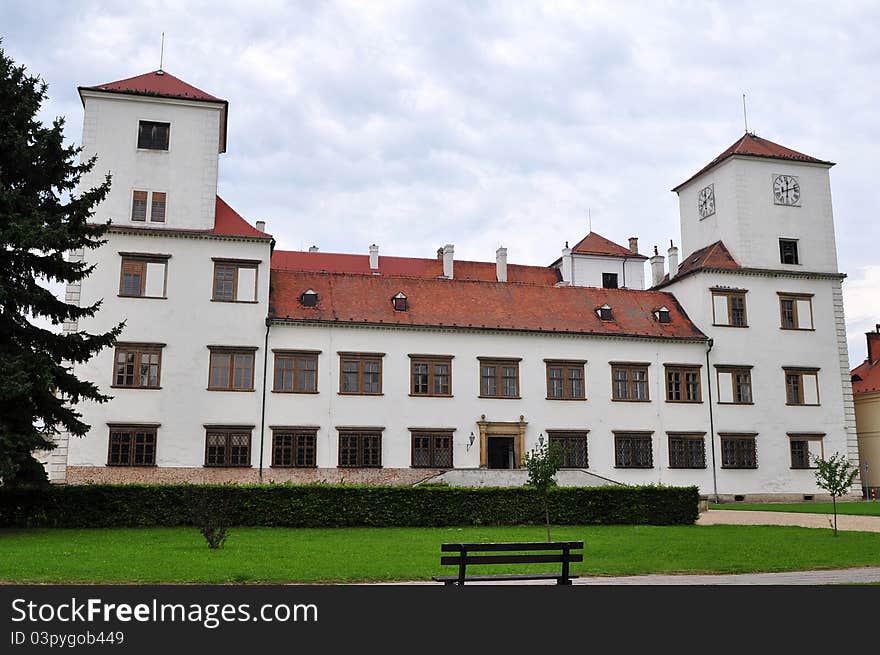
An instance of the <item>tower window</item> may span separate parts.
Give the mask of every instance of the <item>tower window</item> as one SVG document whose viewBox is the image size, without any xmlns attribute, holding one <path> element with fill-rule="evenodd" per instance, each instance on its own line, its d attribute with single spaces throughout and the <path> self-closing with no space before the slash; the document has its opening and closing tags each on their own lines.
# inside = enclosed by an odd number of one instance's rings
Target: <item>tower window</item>
<svg viewBox="0 0 880 655">
<path fill-rule="evenodd" d="M 399 311 L 403 312 L 408 310 L 408 301 L 406 295 L 400 292 L 392 298 L 392 303 L 394 311 Z"/>
<path fill-rule="evenodd" d="M 602 282 L 603 288 L 612 289 L 618 289 L 618 273 L 602 273 Z"/>
<path fill-rule="evenodd" d="M 169 147 L 170 123 L 147 121 L 139 121 L 137 149 L 161 150 L 168 151 Z"/>
<path fill-rule="evenodd" d="M 797 240 L 787 239 L 780 239 L 779 242 L 781 263 L 784 264 L 799 265 L 798 244 Z"/>
</svg>

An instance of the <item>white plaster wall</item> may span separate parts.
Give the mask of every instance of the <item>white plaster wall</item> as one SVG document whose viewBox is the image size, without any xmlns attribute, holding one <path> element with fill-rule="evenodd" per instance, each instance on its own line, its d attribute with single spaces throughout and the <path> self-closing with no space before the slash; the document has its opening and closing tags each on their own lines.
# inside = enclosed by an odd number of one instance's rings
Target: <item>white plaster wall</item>
<svg viewBox="0 0 880 655">
<path fill-rule="evenodd" d="M 102 248 L 84 253 L 87 261 L 97 263 L 97 268 L 82 284 L 82 305 L 103 299 L 104 305 L 94 318 L 80 320 L 80 328 L 91 332 L 106 331 L 122 319 L 127 322 L 119 341 L 166 343 L 162 353 L 161 386 L 159 390 L 109 388 L 112 383 L 114 348 L 106 349 L 89 361 L 75 366 L 77 376 L 95 382 L 102 392 L 114 397 L 107 404 L 83 403 L 78 408 L 92 428 L 85 438 L 70 437 L 68 465 L 106 465 L 110 422 L 159 422 L 157 461 L 158 466 L 203 465 L 205 424 L 258 424 L 261 399 L 262 359 L 268 301 L 270 244 L 261 242 L 119 234 L 111 233 Z M 227 392 L 207 391 L 209 344 L 259 347 L 255 357 L 255 392 Z M 118 297 L 121 251 L 168 254 L 167 299 Z M 212 302 L 213 256 L 259 260 L 257 303 Z"/>
<path fill-rule="evenodd" d="M 620 257 L 608 257 L 572 254 L 573 264 L 573 285 L 577 286 L 602 287 L 602 273 L 617 273 L 619 287 L 633 289 L 644 289 L 645 259 L 624 259 Z"/>
<path fill-rule="evenodd" d="M 103 222 L 107 220 L 126 225 L 152 225 L 148 222 L 131 223 L 132 191 L 138 190 L 167 192 L 166 220 L 163 226 L 171 228 L 209 229 L 213 226 L 217 184 L 221 105 L 137 96 L 84 92 L 83 161 L 97 154 L 97 162 L 91 173 L 84 175 L 79 188 L 88 189 L 101 183 L 108 172 L 112 173 L 112 185 L 108 196 L 97 209 L 94 220 Z M 140 120 L 171 122 L 169 151 L 141 150 L 137 148 L 138 124 Z"/>
<path fill-rule="evenodd" d="M 710 356 L 713 372 L 715 364 L 752 365 L 753 405 L 719 405 L 715 377 L 713 377 L 713 407 L 716 432 L 758 431 L 757 444 L 758 470 L 718 470 L 719 493 L 765 492 L 816 492 L 814 471 L 791 469 L 788 432 L 825 432 L 824 451 L 826 456 L 835 452 L 848 453 L 844 392 L 842 388 L 833 295 L 836 280 L 808 279 L 785 276 L 697 273 L 674 283 L 665 289 L 674 293 L 698 327 L 715 341 Z M 747 289 L 746 301 L 749 328 L 713 326 L 711 286 L 724 286 Z M 783 366 L 818 367 L 820 406 L 786 406 Z M 777 292 L 813 293 L 814 331 L 780 330 L 779 298 Z M 720 440 L 716 438 L 716 448 L 720 448 Z"/>
<path fill-rule="evenodd" d="M 744 267 L 837 272 L 837 262 L 832 209 L 829 168 L 823 165 L 755 158 L 733 157 L 688 184 L 679 191 L 683 259 L 696 250 L 719 240 L 723 241 L 736 260 Z M 772 185 L 776 174 L 796 175 L 799 179 L 801 198 L 798 206 L 783 206 L 774 204 Z M 708 184 L 714 184 L 716 213 L 705 219 L 699 217 L 697 195 Z M 780 263 L 778 238 L 798 239 L 799 265 L 784 265 Z"/>
</svg>

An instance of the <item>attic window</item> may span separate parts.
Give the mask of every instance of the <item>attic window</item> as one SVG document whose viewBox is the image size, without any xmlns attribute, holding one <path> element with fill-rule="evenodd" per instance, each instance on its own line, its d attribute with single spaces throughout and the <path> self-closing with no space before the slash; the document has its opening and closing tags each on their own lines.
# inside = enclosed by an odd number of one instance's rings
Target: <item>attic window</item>
<svg viewBox="0 0 880 655">
<path fill-rule="evenodd" d="M 300 300 L 301 304 L 305 307 L 315 307 L 318 300 L 318 296 L 317 292 L 312 289 L 309 289 L 301 294 Z"/>
<path fill-rule="evenodd" d="M 606 304 L 596 309 L 598 317 L 602 320 L 608 321 L 613 320 L 613 315 L 611 307 Z"/>
<path fill-rule="evenodd" d="M 669 309 L 665 307 L 661 307 L 654 312 L 656 320 L 660 323 L 670 323 L 671 321 L 670 313 Z"/>
<path fill-rule="evenodd" d="M 395 311 L 399 311 L 403 312 L 408 310 L 408 301 L 406 295 L 402 292 L 400 292 L 392 298 L 392 304 Z"/>
</svg>

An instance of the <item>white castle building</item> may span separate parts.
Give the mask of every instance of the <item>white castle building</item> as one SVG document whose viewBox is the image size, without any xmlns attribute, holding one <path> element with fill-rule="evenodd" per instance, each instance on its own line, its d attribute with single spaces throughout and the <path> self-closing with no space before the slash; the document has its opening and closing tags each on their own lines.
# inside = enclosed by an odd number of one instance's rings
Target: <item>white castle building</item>
<svg viewBox="0 0 880 655">
<path fill-rule="evenodd" d="M 699 486 L 701 493 L 726 497 L 798 498 L 817 493 L 810 455 L 842 452 L 857 461 L 856 434 L 833 220 L 828 163 L 747 133 L 679 187 L 682 261 L 676 248 L 650 258 L 651 288 L 644 279 L 648 260 L 633 237 L 625 248 L 591 232 L 547 267 L 509 264 L 503 247 L 490 262 L 457 261 L 452 244 L 423 259 L 380 255 L 376 245 L 363 254 L 280 251 L 262 221 L 251 225 L 217 195 L 219 153 L 225 152 L 228 104 L 162 71 L 79 90 L 84 107 L 83 156 L 99 160 L 81 188 L 92 188 L 112 171 L 112 187 L 93 220 L 112 223 L 104 246 L 72 255 L 97 265 L 91 277 L 67 290 L 68 302 L 104 304 L 96 317 L 64 328 L 103 332 L 125 319 L 120 343 L 74 369 L 77 376 L 94 381 L 113 400 L 79 407 L 91 429 L 86 438 L 60 437 L 46 464 L 55 482 L 337 481 L 406 484 L 432 479 L 458 484 L 522 484 L 522 456 L 545 439 L 564 444 L 563 484 L 651 483 Z"/>
</svg>

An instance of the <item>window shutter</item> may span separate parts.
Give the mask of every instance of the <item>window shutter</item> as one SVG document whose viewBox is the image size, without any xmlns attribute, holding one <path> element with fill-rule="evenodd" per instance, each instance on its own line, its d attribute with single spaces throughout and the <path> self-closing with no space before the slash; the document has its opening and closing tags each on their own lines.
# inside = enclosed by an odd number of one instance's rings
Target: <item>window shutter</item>
<svg viewBox="0 0 880 655">
<path fill-rule="evenodd" d="M 732 373 L 728 372 L 720 372 L 718 378 L 718 383 L 719 387 L 718 391 L 719 397 L 719 402 L 726 403 L 733 403 L 733 396 Z"/>
<path fill-rule="evenodd" d="M 252 301 L 256 300 L 256 280 L 257 268 L 241 267 L 238 270 L 237 291 L 236 300 L 241 301 Z"/>
<path fill-rule="evenodd" d="M 728 306 L 728 297 L 725 295 L 713 295 L 714 313 L 714 323 L 718 325 L 729 325 Z"/>
<path fill-rule="evenodd" d="M 816 374 L 809 374 L 806 373 L 802 376 L 804 404 L 818 404 L 819 400 L 818 395 L 818 378 Z"/>
<path fill-rule="evenodd" d="M 811 310 L 811 301 L 808 299 L 799 299 L 796 301 L 797 309 L 797 327 L 800 329 L 813 329 Z"/>
<path fill-rule="evenodd" d="M 144 295 L 150 297 L 158 297 L 160 298 L 165 296 L 165 279 L 166 263 L 147 262 L 146 265 L 146 282 L 144 286 Z"/>
</svg>

